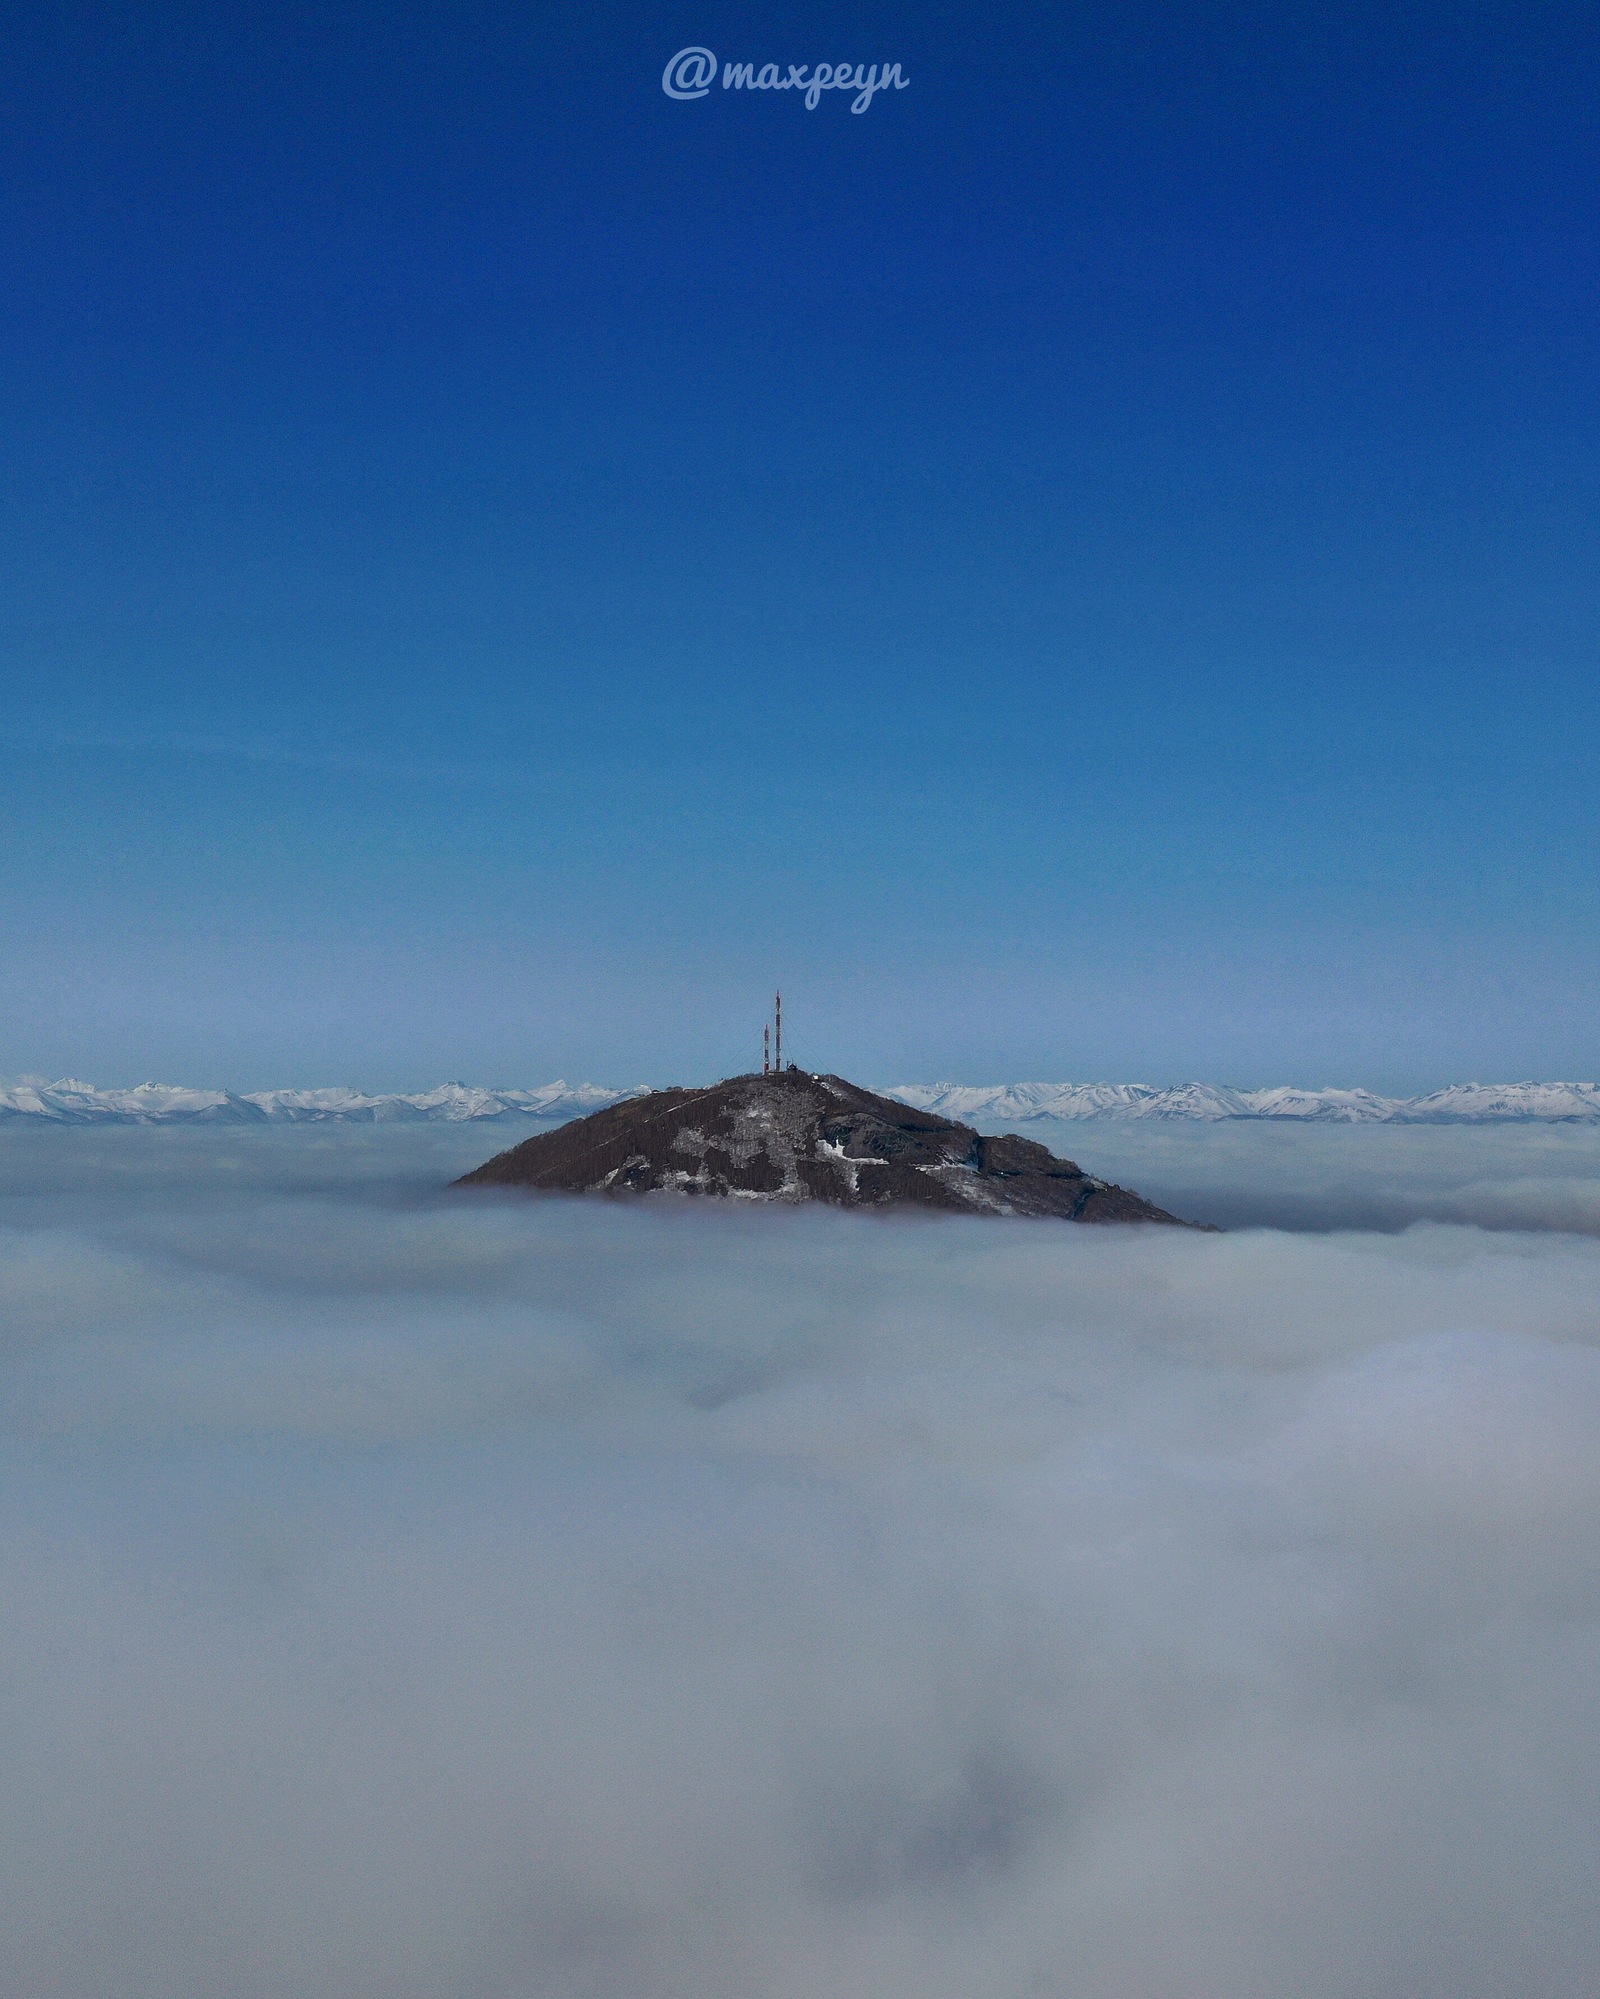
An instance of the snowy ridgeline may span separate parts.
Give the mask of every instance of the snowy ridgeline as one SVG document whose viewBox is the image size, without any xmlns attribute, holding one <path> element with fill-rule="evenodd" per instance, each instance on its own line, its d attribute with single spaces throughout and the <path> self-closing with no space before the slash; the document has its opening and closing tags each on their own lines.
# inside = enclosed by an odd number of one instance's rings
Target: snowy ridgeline
<svg viewBox="0 0 1600 1999">
<path fill-rule="evenodd" d="M 1412 1098 L 1386 1098 L 1364 1090 L 1275 1088 L 1240 1090 L 1199 1083 L 1170 1087 L 1136 1084 L 903 1085 L 891 1093 L 910 1104 L 961 1120 L 1188 1120 L 1287 1119 L 1325 1123 L 1387 1122 L 1440 1123 L 1533 1120 L 1552 1122 L 1600 1122 L 1600 1083 L 1524 1082 L 1511 1084 L 1462 1084 Z"/>
<path fill-rule="evenodd" d="M 426 1093 L 369 1095 L 347 1088 L 271 1091 L 245 1094 L 146 1083 L 126 1090 L 103 1090 L 73 1078 L 52 1082 L 26 1079 L 0 1088 L 0 1121 L 25 1117 L 72 1123 L 164 1123 L 455 1122 L 505 1118 L 572 1119 L 645 1091 L 645 1085 L 624 1091 L 559 1081 L 533 1090 L 493 1090 L 451 1083 Z"/>
<path fill-rule="evenodd" d="M 1600 1083 L 1461 1084 L 1411 1099 L 1384 1098 L 1363 1090 L 1276 1088 L 1244 1091 L 1203 1084 L 1164 1087 L 1136 1084 L 901 1085 L 887 1092 L 913 1106 L 964 1122 L 1020 1124 L 1030 1121 L 1287 1119 L 1325 1123 L 1452 1123 L 1521 1120 L 1600 1123 Z M 0 1122 L 24 1118 L 66 1123 L 151 1123 L 462 1122 L 472 1120 L 568 1120 L 644 1092 L 645 1085 L 623 1090 L 558 1082 L 529 1090 L 494 1090 L 449 1083 L 427 1093 L 368 1095 L 350 1089 L 282 1090 L 244 1094 L 148 1084 L 125 1090 L 102 1090 L 78 1080 L 26 1080 L 0 1087 Z"/>
</svg>

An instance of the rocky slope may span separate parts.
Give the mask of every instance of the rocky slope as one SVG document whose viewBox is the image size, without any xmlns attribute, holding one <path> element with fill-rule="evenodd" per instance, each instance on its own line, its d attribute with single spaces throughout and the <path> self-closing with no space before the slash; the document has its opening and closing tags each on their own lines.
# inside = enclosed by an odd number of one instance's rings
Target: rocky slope
<svg viewBox="0 0 1600 1999">
<path fill-rule="evenodd" d="M 791 1072 L 736 1077 L 705 1089 L 658 1090 L 529 1139 L 465 1176 L 457 1185 L 618 1194 L 669 1192 L 784 1202 L 821 1201 L 843 1207 L 918 1207 L 950 1211 L 1058 1217 L 1087 1222 L 1145 1221 L 1177 1224 L 1173 1217 L 1127 1190 L 1094 1178 L 1035 1142 L 1015 1136 L 985 1137 L 969 1126 L 870 1092 L 837 1077 Z"/>
</svg>

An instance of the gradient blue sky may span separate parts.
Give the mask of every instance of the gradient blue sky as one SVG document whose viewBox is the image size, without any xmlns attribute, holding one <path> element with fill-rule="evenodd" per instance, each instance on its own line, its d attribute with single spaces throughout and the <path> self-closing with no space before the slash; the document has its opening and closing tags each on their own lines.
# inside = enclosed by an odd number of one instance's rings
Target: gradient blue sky
<svg viewBox="0 0 1600 1999">
<path fill-rule="evenodd" d="M 1590 6 L 412 7 L 60 8 L 10 26 L 0 83 L 3 716 L 0 1070 L 233 1083 L 682 1079 L 749 1065 L 770 986 L 783 980 L 800 1059 L 873 1079 L 1043 1077 L 1366 1083 L 1382 1088 L 1600 1070 L 1597 742 L 1600 19 Z M 900 60 L 912 83 L 862 114 L 774 95 L 663 96 L 664 60 L 690 42 L 752 61 Z"/>
</svg>

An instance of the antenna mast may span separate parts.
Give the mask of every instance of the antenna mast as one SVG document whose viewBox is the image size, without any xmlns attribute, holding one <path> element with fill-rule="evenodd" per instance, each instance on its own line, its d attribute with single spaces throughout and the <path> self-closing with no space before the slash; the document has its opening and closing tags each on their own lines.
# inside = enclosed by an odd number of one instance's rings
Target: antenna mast
<svg viewBox="0 0 1600 1999">
<path fill-rule="evenodd" d="M 775 1069 L 779 1074 L 782 1070 L 782 1023 L 781 990 L 776 993 L 775 1012 Z"/>
<path fill-rule="evenodd" d="M 763 1024 L 763 1075 L 770 1073 L 770 1025 Z"/>
</svg>

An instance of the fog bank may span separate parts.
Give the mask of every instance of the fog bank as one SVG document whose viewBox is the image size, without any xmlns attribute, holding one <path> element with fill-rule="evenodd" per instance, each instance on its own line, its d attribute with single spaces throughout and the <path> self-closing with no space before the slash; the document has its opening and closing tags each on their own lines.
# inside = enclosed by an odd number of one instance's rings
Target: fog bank
<svg viewBox="0 0 1600 1999">
<path fill-rule="evenodd" d="M 1600 1564 L 1600 1241 L 1430 1225 L 1396 1235 L 1231 1235 L 493 1199 L 440 1192 L 459 1133 L 403 1134 L 65 1132 L 0 1148 L 0 1496 L 7 1554 L 0 1611 L 0 1990 L 67 1999 L 420 1999 L 462 1994 L 551 1999 L 970 1999 L 970 1994 L 1482 1999 L 1588 1993 L 1600 1944 Z"/>
<path fill-rule="evenodd" d="M 1590 1124 L 1509 1123 L 1501 1126 L 1307 1125 L 1242 1120 L 1199 1125 L 1171 1121 L 1138 1125 L 1039 1121 L 1024 1126 L 1028 1134 L 1104 1176 L 1129 1183 L 1160 1205 L 1225 1228 L 1266 1227 L 1293 1230 L 1399 1230 L 1419 1221 L 1462 1223 L 1489 1229 L 1552 1229 L 1600 1234 L 1600 1127 Z"/>
</svg>

